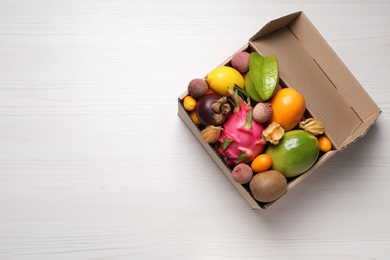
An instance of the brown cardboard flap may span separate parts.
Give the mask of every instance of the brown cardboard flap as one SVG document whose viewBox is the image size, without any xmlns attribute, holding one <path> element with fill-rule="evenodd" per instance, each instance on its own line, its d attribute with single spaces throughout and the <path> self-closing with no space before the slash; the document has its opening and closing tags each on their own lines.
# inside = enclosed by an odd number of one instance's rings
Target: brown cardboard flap
<svg viewBox="0 0 390 260">
<path fill-rule="evenodd" d="M 250 47 L 265 56 L 274 54 L 279 62 L 279 69 L 280 77 L 287 86 L 297 89 L 304 95 L 307 103 L 307 108 L 313 116 L 323 121 L 325 125 L 325 131 L 336 149 L 341 149 L 364 134 L 380 114 L 380 110 L 356 79 L 331 48 L 308 19 L 301 11 L 270 22 L 250 40 Z"/>
<path fill-rule="evenodd" d="M 253 41 L 257 39 L 273 32 L 279 29 L 287 26 L 297 17 L 303 12 L 299 11 L 282 17 L 271 21 L 269 22 L 252 37 L 249 41 Z"/>
</svg>

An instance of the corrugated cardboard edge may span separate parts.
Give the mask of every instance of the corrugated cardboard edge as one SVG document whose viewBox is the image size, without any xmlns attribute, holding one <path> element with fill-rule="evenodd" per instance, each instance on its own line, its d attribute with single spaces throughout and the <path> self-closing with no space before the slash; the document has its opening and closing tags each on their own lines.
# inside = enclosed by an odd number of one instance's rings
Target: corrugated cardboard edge
<svg viewBox="0 0 390 260">
<path fill-rule="evenodd" d="M 379 110 L 377 113 L 368 118 L 351 134 L 350 139 L 347 139 L 340 150 L 341 151 L 345 149 L 357 141 L 361 138 L 365 136 L 378 119 L 382 112 L 382 110 Z"/>
<path fill-rule="evenodd" d="M 280 29 L 281 28 L 285 27 L 289 24 L 295 19 L 302 13 L 302 11 L 298 11 L 287 15 L 273 20 L 269 22 L 263 27 L 254 35 L 249 39 L 250 42 L 276 31 Z"/>
</svg>

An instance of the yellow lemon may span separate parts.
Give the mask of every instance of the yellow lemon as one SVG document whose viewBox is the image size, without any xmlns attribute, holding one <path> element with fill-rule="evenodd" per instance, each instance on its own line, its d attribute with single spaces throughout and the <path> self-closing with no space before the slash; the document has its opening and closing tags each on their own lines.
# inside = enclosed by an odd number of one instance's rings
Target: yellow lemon
<svg viewBox="0 0 390 260">
<path fill-rule="evenodd" d="M 206 81 L 211 89 L 216 93 L 222 96 L 224 96 L 228 95 L 228 90 L 227 92 L 228 87 L 232 88 L 233 89 L 235 85 L 239 86 L 240 88 L 244 88 L 245 84 L 245 82 L 243 76 L 235 69 L 231 67 L 227 66 L 219 66 L 208 73 L 206 77 Z"/>
</svg>

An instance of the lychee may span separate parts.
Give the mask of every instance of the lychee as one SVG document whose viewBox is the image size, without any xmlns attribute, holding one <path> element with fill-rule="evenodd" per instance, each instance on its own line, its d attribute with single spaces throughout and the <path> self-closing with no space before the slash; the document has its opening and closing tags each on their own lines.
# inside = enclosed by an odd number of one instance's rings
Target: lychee
<svg viewBox="0 0 390 260">
<path fill-rule="evenodd" d="M 253 176 L 253 172 L 251 167 L 248 165 L 244 163 L 242 163 L 235 166 L 232 172 L 232 176 L 233 180 L 241 184 L 245 184 L 250 182 Z"/>
<path fill-rule="evenodd" d="M 267 102 L 260 102 L 256 104 L 253 110 L 253 119 L 258 123 L 264 123 L 266 122 L 272 117 L 273 111 L 271 104 Z"/>
<path fill-rule="evenodd" d="M 231 62 L 232 66 L 233 67 L 241 73 L 246 73 L 249 69 L 249 59 L 250 53 L 243 51 L 244 52 L 239 52 L 235 54 L 232 58 Z"/>
<path fill-rule="evenodd" d="M 195 79 L 194 79 L 189 82 L 188 89 L 189 95 L 196 99 L 198 99 L 205 95 L 209 88 L 207 82 L 202 78 L 197 78 Z"/>
</svg>

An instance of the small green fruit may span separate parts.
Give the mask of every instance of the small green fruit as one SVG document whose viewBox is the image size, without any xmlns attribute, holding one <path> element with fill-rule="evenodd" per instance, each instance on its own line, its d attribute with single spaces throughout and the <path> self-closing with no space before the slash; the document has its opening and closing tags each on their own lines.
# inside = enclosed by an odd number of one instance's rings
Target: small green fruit
<svg viewBox="0 0 390 260">
<path fill-rule="evenodd" d="M 286 177 L 294 177 L 303 173 L 312 167 L 318 158 L 319 152 L 317 138 L 313 135 L 303 130 L 292 130 L 287 132 L 286 132 L 280 141 L 278 145 L 269 145 L 265 151 L 265 153 L 271 156 L 273 162 L 271 168 L 271 169 L 279 171 Z"/>
</svg>

